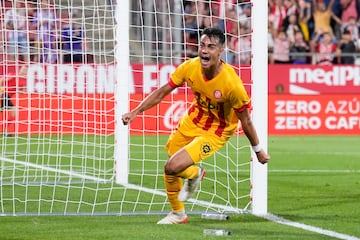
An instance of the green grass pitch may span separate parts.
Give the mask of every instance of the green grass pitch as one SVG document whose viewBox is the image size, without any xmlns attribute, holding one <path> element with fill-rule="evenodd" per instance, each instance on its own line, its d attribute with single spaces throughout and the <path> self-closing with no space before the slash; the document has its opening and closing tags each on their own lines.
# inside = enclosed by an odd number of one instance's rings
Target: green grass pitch
<svg viewBox="0 0 360 240">
<path fill-rule="evenodd" d="M 269 164 L 268 207 L 269 212 L 289 220 L 349 235 L 360 239 L 360 138 L 356 136 L 315 136 L 311 137 L 299 136 L 271 136 L 269 140 L 269 152 L 272 158 Z M 152 215 L 146 216 L 40 216 L 18 217 L 0 216 L 0 239 L 148 239 L 217 239 L 221 237 L 204 237 L 202 233 L 205 228 L 215 228 L 231 230 L 232 236 L 220 238 L 225 239 L 331 239 L 331 237 L 265 220 L 248 214 L 231 215 L 230 221 L 217 221 L 201 219 L 199 215 L 190 215 L 189 223 L 185 225 L 166 226 L 154 224 L 163 216 Z M 73 161 L 81 160 L 75 156 L 83 151 L 96 152 L 100 150 L 90 146 L 77 153 L 75 150 Z M 112 149 L 101 150 L 98 157 L 111 155 Z M 6 187 L 0 183 L 0 198 L 6 196 Z M 65 190 L 55 193 L 61 196 L 68 194 Z M 64 207 L 60 204 L 54 208 L 62 211 Z M 55 158 L 47 157 L 46 161 L 56 161 Z M 100 169 L 96 162 L 94 161 L 94 169 Z M 164 162 L 160 162 L 157 167 L 161 168 Z M 40 194 L 37 190 L 29 194 Z M 66 153 L 70 149 L 61 149 Z M 122 196 L 114 196 L 115 199 Z"/>
</svg>

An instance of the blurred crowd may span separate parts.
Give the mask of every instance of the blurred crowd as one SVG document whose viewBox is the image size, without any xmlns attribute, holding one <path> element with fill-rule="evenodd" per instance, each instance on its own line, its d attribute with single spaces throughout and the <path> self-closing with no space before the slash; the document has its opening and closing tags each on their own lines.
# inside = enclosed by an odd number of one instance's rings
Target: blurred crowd
<svg viewBox="0 0 360 240">
<path fill-rule="evenodd" d="M 81 19 L 76 10 L 66 11 L 60 16 L 55 10 L 51 0 L 16 0 L 10 1 L 2 0 L 1 21 L 3 32 L 1 36 L 4 43 L 3 49 L 6 54 L 6 60 L 11 61 L 30 61 L 46 63 L 59 63 L 82 62 L 85 60 L 84 51 L 86 47 L 86 43 L 84 40 L 84 33 L 81 24 L 77 23 L 76 19 Z"/>
<path fill-rule="evenodd" d="M 360 51 L 360 23 L 359 19 L 360 7 L 360 0 L 268 0 L 268 37 L 269 63 L 322 64 L 354 64 Z M 54 6 L 55 0 L 1 0 L 1 14 L 0 25 L 4 30 L 0 36 L 4 46 L 7 60 L 17 60 L 56 63 L 83 62 L 89 58 L 86 54 L 86 44 L 81 17 L 76 10 L 72 9 L 57 13 Z M 207 27 L 220 27 L 226 34 L 226 46 L 223 57 L 228 62 L 232 64 L 249 64 L 251 60 L 251 32 L 252 4 L 250 0 L 183 0 L 184 21 L 183 21 L 185 44 L 185 57 L 192 57 L 197 55 L 197 46 L 200 31 Z"/>
<path fill-rule="evenodd" d="M 357 54 L 360 50 L 360 23 L 359 19 L 360 7 L 360 0 L 268 0 L 268 37 L 269 63 L 286 64 L 290 63 L 299 64 L 355 64 Z M 187 57 L 196 56 L 196 45 L 199 31 L 208 26 L 220 27 L 226 32 L 227 44 L 224 59 L 231 63 L 249 64 L 251 60 L 251 12 L 252 6 L 250 0 L 230 0 L 198 1 L 184 1 L 186 42 Z"/>
</svg>

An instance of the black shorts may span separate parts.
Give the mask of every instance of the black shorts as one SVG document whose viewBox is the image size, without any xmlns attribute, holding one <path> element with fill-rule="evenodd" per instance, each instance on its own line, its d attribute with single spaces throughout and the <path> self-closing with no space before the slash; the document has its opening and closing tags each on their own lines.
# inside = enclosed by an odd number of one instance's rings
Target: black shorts
<svg viewBox="0 0 360 240">
<path fill-rule="evenodd" d="M 12 102 L 11 103 L 11 99 L 10 97 L 7 93 L 3 93 L 1 96 L 1 100 L 0 111 L 4 109 L 12 108 L 14 106 Z"/>
</svg>

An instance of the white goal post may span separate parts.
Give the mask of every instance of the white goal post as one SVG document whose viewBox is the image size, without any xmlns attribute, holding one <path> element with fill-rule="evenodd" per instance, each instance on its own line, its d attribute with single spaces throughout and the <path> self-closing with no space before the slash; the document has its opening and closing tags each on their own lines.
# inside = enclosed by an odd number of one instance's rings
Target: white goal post
<svg viewBox="0 0 360 240">
<path fill-rule="evenodd" d="M 49 33 L 30 24 L 41 20 L 37 13 L 45 6 L 37 5 L 24 5 L 24 16 L 28 22 L 23 29 L 31 39 L 28 51 L 24 51 L 18 46 L 15 51 L 8 43 L 12 33 L 10 28 L 0 34 L 0 76 L 14 75 L 16 84 L 21 85 L 19 70 L 23 65 L 27 65 L 26 92 L 17 91 L 11 98 L 16 110 L 14 118 L 6 108 L 0 112 L 0 130 L 5 133 L 0 136 L 0 216 L 45 215 L 125 215 L 162 214 L 169 211 L 163 180 L 163 166 L 168 157 L 163 145 L 193 97 L 186 87 L 179 88 L 153 109 L 143 113 L 129 126 L 123 126 L 121 119 L 122 114 L 135 106 L 152 91 L 166 82 L 175 67 L 187 58 L 195 56 L 200 24 L 193 30 L 187 23 L 192 19 L 199 23 L 210 19 L 210 25 L 224 27 L 229 41 L 224 59 L 234 58 L 233 67 L 238 71 L 251 94 L 253 105 L 252 115 L 263 147 L 267 150 L 267 7 L 266 1 L 254 1 L 244 6 L 237 5 L 237 1 L 227 0 L 210 1 L 204 0 L 196 1 L 199 5 L 191 5 L 193 1 L 173 0 L 160 1 L 154 0 L 84 0 L 64 1 L 48 0 L 50 9 L 55 12 L 56 19 Z M 218 212 L 239 213 L 250 212 L 257 215 L 267 214 L 267 166 L 259 164 L 252 155 L 248 141 L 240 129 L 224 148 L 201 164 L 207 169 L 207 175 L 200 185 L 198 193 L 186 205 L 187 213 Z M 82 62 L 67 61 L 63 55 L 80 53 L 74 48 L 77 38 L 63 37 L 70 20 L 82 28 Z M 231 11 L 251 8 L 251 16 L 241 15 L 243 24 L 251 23 L 247 32 L 231 32 L 225 21 L 234 21 Z M 45 56 L 46 39 L 40 39 L 39 32 L 47 34 L 56 48 L 48 52 L 57 55 L 57 62 L 46 62 L 39 59 Z M 2 1 L 0 24 L 5 29 L 6 11 L 14 8 L 9 1 Z M 250 62 L 240 62 L 240 57 L 253 55 Z M 237 44 L 234 49 L 230 48 L 230 39 Z M 202 11 L 204 6 L 210 8 L 210 14 Z M 240 31 L 240 25 L 234 24 L 236 31 Z M 251 49 L 248 41 L 250 37 Z"/>
<path fill-rule="evenodd" d="M 252 70 L 252 75 L 253 83 L 252 87 L 253 91 L 252 99 L 253 105 L 253 120 L 256 127 L 263 146 L 266 151 L 268 150 L 268 41 L 268 16 L 267 1 L 261 1 L 253 1 L 253 14 L 252 23 L 253 27 L 252 48 L 253 55 Z M 263 165 L 254 160 L 252 163 L 251 177 L 252 187 L 252 213 L 256 215 L 263 215 L 267 214 L 267 195 L 268 173 L 267 164 Z"/>
</svg>

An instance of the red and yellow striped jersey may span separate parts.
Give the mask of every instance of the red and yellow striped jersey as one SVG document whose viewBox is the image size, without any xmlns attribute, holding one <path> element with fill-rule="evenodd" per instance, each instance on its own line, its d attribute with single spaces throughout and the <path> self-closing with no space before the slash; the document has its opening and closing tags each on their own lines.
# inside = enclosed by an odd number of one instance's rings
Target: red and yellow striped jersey
<svg viewBox="0 0 360 240">
<path fill-rule="evenodd" d="M 234 134 L 238 124 L 238 119 L 234 111 L 242 111 L 250 106 L 250 99 L 241 80 L 232 67 L 224 62 L 222 62 L 222 70 L 215 78 L 208 80 L 203 76 L 201 68 L 200 58 L 198 57 L 186 61 L 177 67 L 177 68 L 171 76 L 169 83 L 173 88 L 180 86 L 186 82 L 193 92 L 195 96 L 187 112 L 180 123 L 186 125 L 191 129 L 190 125 L 195 125 L 211 134 L 215 133 L 218 137 L 225 136 L 229 137 Z"/>
</svg>

